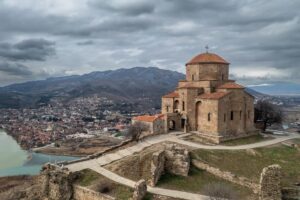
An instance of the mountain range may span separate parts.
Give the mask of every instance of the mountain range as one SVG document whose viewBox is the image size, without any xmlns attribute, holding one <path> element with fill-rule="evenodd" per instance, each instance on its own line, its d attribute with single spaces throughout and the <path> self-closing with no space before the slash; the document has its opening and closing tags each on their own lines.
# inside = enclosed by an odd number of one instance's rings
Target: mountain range
<svg viewBox="0 0 300 200">
<path fill-rule="evenodd" d="M 135 68 L 113 70 L 92 72 L 87 74 L 50 78 L 45 80 L 33 81 L 23 83 L 8 85 L 10 86 L 0 87 L 0 108 L 13 108 L 36 107 L 41 105 L 45 105 L 54 100 L 58 102 L 65 103 L 78 97 L 86 97 L 96 95 L 109 98 L 113 100 L 125 102 L 142 104 L 143 106 L 160 108 L 161 96 L 175 89 L 179 80 L 185 79 L 185 75 L 175 71 L 161 69 L 153 67 L 133 67 Z M 254 96 L 259 98 L 265 95 L 250 88 L 245 89 Z"/>
<path fill-rule="evenodd" d="M 142 103 L 143 99 L 149 99 L 147 102 L 153 105 L 150 106 L 160 107 L 160 102 L 161 96 L 173 90 L 177 85 L 178 80 L 186 78 L 183 74 L 173 71 L 150 67 L 133 67 L 135 68 L 113 70 L 98 72 L 93 72 L 88 74 L 51 78 L 44 80 L 25 82 L 27 83 L 14 84 L 0 88 L 0 108 L 11 108 L 34 107 L 42 104 L 46 104 L 53 99 L 56 99 L 62 102 L 67 102 L 77 97 L 85 97 L 93 95 L 97 95 L 107 97 L 114 100 L 118 100 L 126 102 L 137 102 Z"/>
</svg>

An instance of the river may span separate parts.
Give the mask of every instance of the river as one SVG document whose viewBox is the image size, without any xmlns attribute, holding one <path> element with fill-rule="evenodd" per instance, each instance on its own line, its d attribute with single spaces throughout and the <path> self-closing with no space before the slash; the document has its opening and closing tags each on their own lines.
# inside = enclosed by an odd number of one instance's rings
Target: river
<svg viewBox="0 0 300 200">
<path fill-rule="evenodd" d="M 25 175 L 35 175 L 39 173 L 42 165 L 48 162 L 67 161 L 71 160 L 78 159 L 78 157 L 63 156 L 56 156 L 37 153 L 30 153 L 22 149 L 16 141 L 3 130 L 0 129 L 0 177 L 4 176 Z"/>
</svg>

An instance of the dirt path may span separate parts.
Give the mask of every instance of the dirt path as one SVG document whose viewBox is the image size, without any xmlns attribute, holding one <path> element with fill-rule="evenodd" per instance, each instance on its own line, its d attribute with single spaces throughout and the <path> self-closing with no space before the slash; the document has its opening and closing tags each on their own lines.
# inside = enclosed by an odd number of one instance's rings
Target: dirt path
<svg viewBox="0 0 300 200">
<path fill-rule="evenodd" d="M 180 139 L 181 137 L 187 135 L 182 133 L 179 132 L 170 134 L 154 136 L 143 140 L 135 145 L 119 151 L 101 156 L 101 157 L 85 161 L 72 164 L 65 166 L 67 168 L 71 171 L 78 171 L 89 168 L 116 182 L 130 187 L 134 187 L 135 182 L 129 179 L 120 176 L 102 167 L 103 166 L 134 154 L 140 152 L 147 147 L 151 146 L 151 145 L 163 142 L 173 142 L 185 145 L 197 149 L 207 149 L 230 150 L 242 150 L 262 147 L 272 145 L 289 140 L 293 139 L 300 138 L 300 134 L 291 133 L 287 136 L 279 136 L 274 139 L 256 143 L 244 145 L 234 146 L 229 146 L 217 145 L 213 146 L 205 145 L 187 141 Z M 151 193 L 177 198 L 185 199 L 190 200 L 208 200 L 209 197 L 202 195 L 191 193 L 160 188 L 154 187 L 148 187 L 148 191 Z"/>
</svg>

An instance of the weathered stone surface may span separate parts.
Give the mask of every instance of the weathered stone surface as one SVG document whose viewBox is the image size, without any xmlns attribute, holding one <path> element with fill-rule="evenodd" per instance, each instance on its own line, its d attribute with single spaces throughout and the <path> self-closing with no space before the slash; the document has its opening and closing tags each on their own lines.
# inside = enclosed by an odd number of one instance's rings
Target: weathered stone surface
<svg viewBox="0 0 300 200">
<path fill-rule="evenodd" d="M 43 167 L 43 171 L 41 173 L 40 184 L 41 182 L 41 193 L 42 191 L 44 197 L 46 197 L 50 200 L 69 200 L 71 199 L 73 194 L 73 190 L 72 186 L 73 178 L 72 174 L 68 171 L 54 166 L 49 164 L 47 164 Z"/>
<path fill-rule="evenodd" d="M 175 144 L 170 144 L 172 145 L 167 145 L 165 151 L 165 170 L 170 173 L 177 175 L 186 176 L 188 176 L 190 165 L 190 158 L 188 150 Z"/>
<path fill-rule="evenodd" d="M 278 165 L 271 165 L 269 166 L 264 168 L 261 174 L 260 183 L 260 200 L 280 200 L 282 199 L 281 188 L 281 175 L 282 177 L 281 171 L 281 167 Z"/>
<path fill-rule="evenodd" d="M 151 186 L 155 186 L 163 173 L 164 173 L 165 165 L 165 158 L 164 151 L 160 151 L 155 153 L 154 153 L 152 157 L 151 168 L 151 183 L 150 181 Z"/>
<path fill-rule="evenodd" d="M 133 196 L 133 200 L 142 200 L 145 196 L 147 192 L 147 188 L 146 181 L 142 179 L 143 180 L 138 181 L 135 185 Z"/>
<path fill-rule="evenodd" d="M 286 200 L 299 200 L 300 198 L 300 187 L 294 186 L 296 187 L 288 187 L 282 188 L 282 198 Z"/>
</svg>

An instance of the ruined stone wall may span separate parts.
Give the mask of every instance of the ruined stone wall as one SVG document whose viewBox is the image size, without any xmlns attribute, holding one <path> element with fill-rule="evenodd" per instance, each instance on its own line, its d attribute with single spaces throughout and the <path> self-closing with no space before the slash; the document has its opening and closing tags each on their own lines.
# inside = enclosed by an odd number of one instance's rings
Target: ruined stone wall
<svg viewBox="0 0 300 200">
<path fill-rule="evenodd" d="M 202 162 L 198 160 L 192 160 L 192 164 L 196 167 L 204 170 L 218 177 L 231 182 L 247 187 L 253 191 L 254 193 L 259 194 L 260 200 L 282 200 L 281 175 L 282 177 L 281 171 L 281 167 L 278 165 L 272 165 L 264 168 L 262 171 L 259 183 L 256 183 L 249 179 L 245 177 L 240 177 L 230 172 L 220 170 L 220 169 L 211 166 L 206 163 Z M 285 189 L 285 196 L 292 196 L 300 194 L 300 190 L 290 189 Z"/>
<path fill-rule="evenodd" d="M 165 169 L 165 156 L 164 151 L 160 151 L 155 153 L 154 153 L 152 157 L 151 166 L 151 177 L 150 184 L 151 186 L 155 186 L 163 173 L 164 173 Z"/>
<path fill-rule="evenodd" d="M 46 164 L 43 168 L 43 171 L 41 172 L 40 179 L 41 189 L 43 196 L 48 198 L 50 200 L 71 200 L 73 193 L 73 181 L 74 177 L 72 173 L 66 170 L 50 164 Z"/>
<path fill-rule="evenodd" d="M 112 200 L 116 199 L 110 196 L 100 193 L 77 185 L 73 187 L 73 200 Z"/>
<path fill-rule="evenodd" d="M 265 167 L 262 172 L 261 174 L 260 183 L 260 200 L 280 200 L 282 199 L 281 188 L 281 175 L 282 177 L 281 171 L 281 167 L 278 165 L 270 165 L 272 166 Z"/>
<path fill-rule="evenodd" d="M 146 181 L 142 179 L 142 180 L 139 181 L 135 184 L 134 189 L 133 198 L 131 199 L 136 200 L 142 200 L 145 196 L 147 192 L 147 186 Z"/>
<path fill-rule="evenodd" d="M 196 160 L 192 160 L 192 164 L 198 168 L 206 171 L 218 177 L 231 182 L 235 183 L 239 185 L 244 186 L 250 189 L 255 193 L 259 193 L 260 185 L 244 177 L 240 177 L 230 172 L 219 170 L 221 169 L 217 168 L 211 166 L 206 163 Z"/>
<path fill-rule="evenodd" d="M 151 186 L 155 186 L 160 178 L 162 174 L 166 172 L 172 174 L 183 176 L 188 176 L 190 165 L 190 159 L 188 150 L 179 146 L 175 144 L 171 144 L 166 146 L 165 150 L 160 151 L 155 153 L 152 155 L 151 168 L 151 175 L 150 184 Z"/>
<path fill-rule="evenodd" d="M 179 146 L 175 144 L 170 144 L 172 145 L 166 145 L 165 153 L 165 170 L 170 173 L 173 174 L 183 176 L 188 176 L 190 165 L 190 158 L 188 150 Z"/>
</svg>

